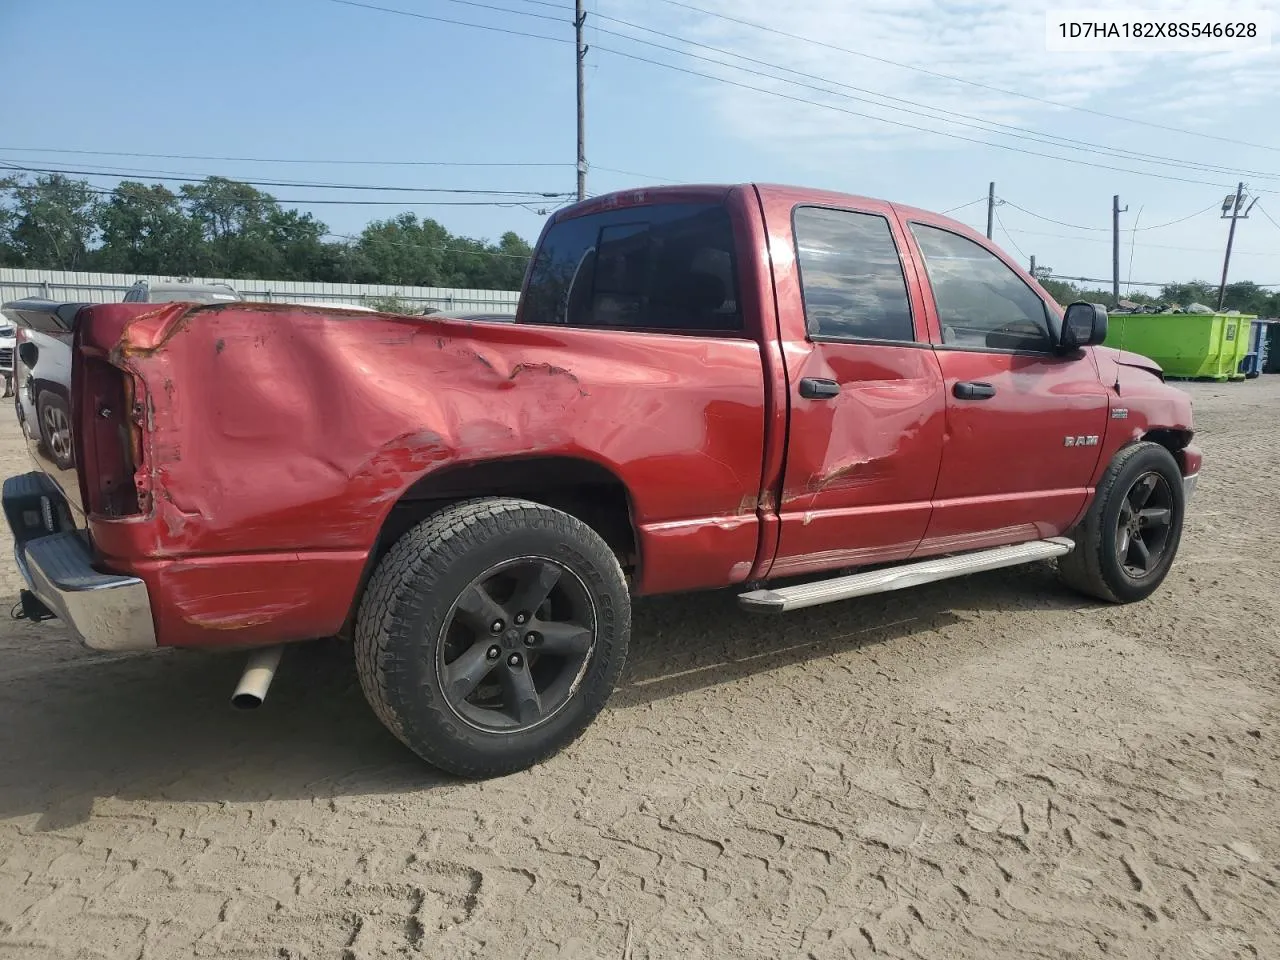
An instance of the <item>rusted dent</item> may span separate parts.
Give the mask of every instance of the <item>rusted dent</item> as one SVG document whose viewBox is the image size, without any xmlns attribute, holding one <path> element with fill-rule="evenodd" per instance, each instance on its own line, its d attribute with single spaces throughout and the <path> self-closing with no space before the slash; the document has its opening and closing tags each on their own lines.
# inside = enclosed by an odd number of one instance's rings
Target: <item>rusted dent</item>
<svg viewBox="0 0 1280 960">
<path fill-rule="evenodd" d="M 520 362 L 513 366 L 507 379 L 512 382 L 519 376 L 526 373 L 541 372 L 554 377 L 564 377 L 577 387 L 581 396 L 585 397 L 589 395 L 581 386 L 579 378 L 570 371 L 562 367 L 543 362 L 532 363 Z"/>
<path fill-rule="evenodd" d="M 295 609 L 298 604 L 278 603 L 259 606 L 248 612 L 219 616 L 212 616 L 200 614 L 193 614 L 183 617 L 186 623 L 209 630 L 226 631 L 242 630 L 266 624 Z"/>
</svg>

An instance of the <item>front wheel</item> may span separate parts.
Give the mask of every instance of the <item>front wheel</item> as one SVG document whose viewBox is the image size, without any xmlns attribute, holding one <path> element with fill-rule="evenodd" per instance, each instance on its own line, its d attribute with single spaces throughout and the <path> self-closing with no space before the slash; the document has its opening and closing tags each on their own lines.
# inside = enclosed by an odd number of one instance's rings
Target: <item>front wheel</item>
<svg viewBox="0 0 1280 960">
<path fill-rule="evenodd" d="M 1113 603 L 1127 603 L 1144 599 L 1155 591 L 1167 576 L 1180 544 L 1185 508 L 1182 473 L 1170 452 L 1158 443 L 1142 442 L 1122 449 L 1108 466 L 1082 524 L 1074 533 L 1075 549 L 1059 561 L 1060 573 L 1070 586 L 1090 596 Z"/>
<path fill-rule="evenodd" d="M 445 508 L 407 532 L 380 562 L 362 598 L 354 637 L 359 682 L 376 714 L 399 739 L 430 763 L 459 776 L 490 777 L 518 771 L 548 758 L 576 739 L 604 706 L 623 668 L 630 633 L 630 598 L 621 568 L 607 544 L 590 528 L 569 514 L 527 501 L 497 498 L 462 502 Z"/>
</svg>

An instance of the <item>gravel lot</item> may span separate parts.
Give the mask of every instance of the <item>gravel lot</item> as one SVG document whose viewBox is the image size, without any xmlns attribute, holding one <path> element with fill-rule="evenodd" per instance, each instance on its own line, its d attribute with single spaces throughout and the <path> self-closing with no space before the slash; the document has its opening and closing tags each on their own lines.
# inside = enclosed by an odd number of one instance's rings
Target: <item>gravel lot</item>
<svg viewBox="0 0 1280 960">
<path fill-rule="evenodd" d="M 366 958 L 388 956 L 519 958 L 1046 957 L 1211 958 L 1280 956 L 1275 910 L 1280 898 L 1280 552 L 1268 534 L 1280 527 L 1280 376 L 1239 384 L 1192 384 L 1206 462 L 1178 564 L 1153 600 L 1121 609 L 1094 605 L 1063 590 L 1045 564 L 765 620 L 738 612 L 730 592 L 638 604 L 631 666 L 610 707 L 572 749 L 538 769 L 487 784 L 451 781 L 419 763 L 377 724 L 361 698 L 350 662 L 331 646 L 289 651 L 265 708 L 237 714 L 226 704 L 242 660 L 188 653 L 109 657 L 80 649 L 60 626 L 7 621 L 0 633 L 0 958 L 120 957 Z M 9 400 L 0 405 L 0 467 L 8 474 L 27 469 Z M 0 560 L 0 588 L 11 603 L 19 586 L 11 560 Z"/>
</svg>

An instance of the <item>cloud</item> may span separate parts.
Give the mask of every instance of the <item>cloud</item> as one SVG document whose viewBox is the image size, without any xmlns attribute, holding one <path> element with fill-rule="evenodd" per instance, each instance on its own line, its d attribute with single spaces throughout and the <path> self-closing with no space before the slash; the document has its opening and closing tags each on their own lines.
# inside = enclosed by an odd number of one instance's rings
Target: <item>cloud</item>
<svg viewBox="0 0 1280 960">
<path fill-rule="evenodd" d="M 1232 114 L 1243 120 L 1264 106 L 1274 109 L 1280 82 L 1280 60 L 1273 50 L 1236 53 L 1048 53 L 1045 48 L 1045 3 L 948 0 L 792 0 L 690 0 L 705 10 L 871 55 L 858 56 L 651 0 L 629 0 L 624 17 L 685 38 L 810 75 L 806 77 L 739 62 L 748 72 L 646 50 L 643 54 L 781 95 L 773 96 L 709 80 L 690 79 L 729 134 L 765 151 L 809 151 L 817 165 L 859 151 L 986 149 L 953 137 L 995 141 L 1046 152 L 1071 152 L 963 126 L 975 122 L 944 111 L 1060 135 L 1080 127 L 1081 114 L 998 91 L 1003 89 L 1076 106 L 1249 139 L 1262 135 L 1255 131 L 1233 130 Z M 1174 135 L 1108 121 L 1104 129 L 1093 118 L 1086 139 L 1132 148 L 1133 141 L 1165 143 Z M 984 88 L 950 81 L 881 61 L 893 61 L 986 84 Z M 1212 7 L 1221 15 L 1258 6 L 1219 0 Z M 1070 5 L 1129 10 L 1134 4 L 1094 0 Z M 1147 0 L 1142 5 L 1172 12 L 1187 5 Z M 734 60 L 703 49 L 694 52 L 713 59 Z M 1200 140 L 1198 156 L 1208 156 L 1213 146 Z M 1265 3 L 1278 25 L 1277 0 Z M 1173 146 L 1152 152 L 1180 155 Z M 1196 142 L 1178 138 L 1179 146 L 1197 147 Z M 952 134 L 952 139 L 912 127 Z M 784 82 L 784 76 L 810 87 Z"/>
</svg>

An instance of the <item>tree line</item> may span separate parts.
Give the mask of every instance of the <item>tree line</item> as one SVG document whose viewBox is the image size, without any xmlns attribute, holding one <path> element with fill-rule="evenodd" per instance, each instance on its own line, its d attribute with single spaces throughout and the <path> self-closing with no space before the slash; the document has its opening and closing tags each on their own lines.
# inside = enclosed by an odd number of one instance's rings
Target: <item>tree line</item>
<svg viewBox="0 0 1280 960">
<path fill-rule="evenodd" d="M 1125 292 L 1121 294 L 1120 300 L 1145 306 L 1174 306 L 1185 307 L 1195 302 L 1215 309 L 1218 301 L 1218 285 L 1201 281 L 1182 282 L 1163 285 L 1158 294 Z M 1280 290 L 1268 290 L 1251 281 L 1227 283 L 1222 310 L 1237 310 L 1242 314 L 1270 317 L 1280 317 Z M 1084 300 L 1114 308 L 1118 305 L 1110 290 L 1081 287 L 1066 281 L 1051 279 L 1045 274 L 1051 273 L 1051 268 L 1037 268 L 1037 278 L 1043 287 L 1061 304 Z"/>
<path fill-rule="evenodd" d="M 495 243 L 452 234 L 437 221 L 407 212 L 367 224 L 357 237 L 336 237 L 312 214 L 284 208 L 274 197 L 248 184 L 217 176 L 182 186 L 176 193 L 163 185 L 125 180 L 109 191 L 58 173 L 30 177 L 18 175 L 0 178 L 0 266 L 137 274 L 363 283 L 511 290 L 520 288 L 531 247 L 515 233 L 507 232 Z"/>
<path fill-rule="evenodd" d="M 436 221 L 409 213 L 370 222 L 357 237 L 334 237 L 314 215 L 284 208 L 271 195 L 239 181 L 218 177 L 182 186 L 176 193 L 162 185 L 125 180 L 108 192 L 58 173 L 29 178 L 21 175 L 0 178 L 0 266 L 138 274 L 387 284 L 510 290 L 519 289 L 532 248 L 516 234 L 508 231 L 495 243 L 454 235 Z M 1269 291 L 1248 280 L 1228 284 L 1223 309 L 1264 316 L 1280 316 L 1280 291 Z M 1157 294 L 1125 293 L 1123 299 L 1142 304 L 1217 304 L 1217 284 L 1194 281 L 1168 284 Z M 1069 282 L 1047 278 L 1051 267 L 1036 270 L 1041 283 L 1062 304 L 1081 299 L 1117 306 L 1109 290 L 1081 288 Z"/>
</svg>

